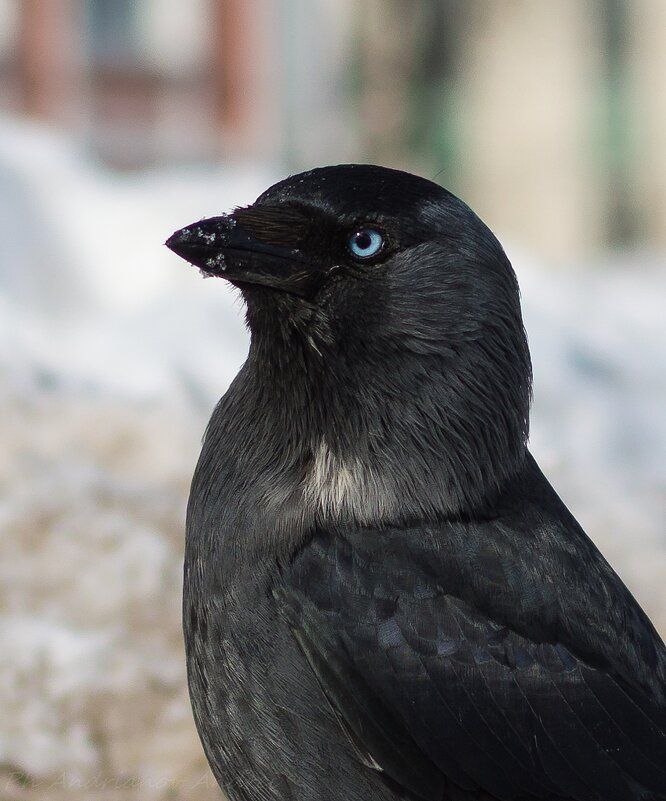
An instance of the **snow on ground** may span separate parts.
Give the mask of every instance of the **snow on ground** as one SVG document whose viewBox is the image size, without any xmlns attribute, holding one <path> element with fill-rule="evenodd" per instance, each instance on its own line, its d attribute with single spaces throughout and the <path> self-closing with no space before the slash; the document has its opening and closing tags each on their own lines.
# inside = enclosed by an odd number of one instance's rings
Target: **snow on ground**
<svg viewBox="0 0 666 801">
<path fill-rule="evenodd" d="M 160 245 L 175 228 L 251 200 L 279 176 L 279 171 L 259 168 L 212 169 L 129 176 L 111 176 L 83 157 L 80 149 L 36 128 L 0 119 L 0 643 L 0 797 L 11 799 L 203 799 L 219 797 L 194 732 L 186 693 L 179 616 L 184 506 L 201 434 L 212 406 L 243 360 L 247 345 L 240 305 L 223 281 L 206 281 Z M 521 283 L 535 371 L 532 449 L 557 489 L 662 630 L 666 632 L 666 415 L 666 264 L 655 259 L 628 256 L 604 267 L 550 273 L 509 247 Z"/>
</svg>

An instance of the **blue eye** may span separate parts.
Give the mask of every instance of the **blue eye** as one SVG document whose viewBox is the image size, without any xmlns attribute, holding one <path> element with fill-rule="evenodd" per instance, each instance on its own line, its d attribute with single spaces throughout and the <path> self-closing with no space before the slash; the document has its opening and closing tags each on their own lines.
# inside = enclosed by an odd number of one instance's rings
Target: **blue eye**
<svg viewBox="0 0 666 801">
<path fill-rule="evenodd" d="M 377 230 L 370 228 L 361 228 L 353 233 L 348 240 L 348 247 L 352 255 L 359 259 L 365 259 L 376 255 L 381 249 L 384 243 L 383 235 Z"/>
</svg>

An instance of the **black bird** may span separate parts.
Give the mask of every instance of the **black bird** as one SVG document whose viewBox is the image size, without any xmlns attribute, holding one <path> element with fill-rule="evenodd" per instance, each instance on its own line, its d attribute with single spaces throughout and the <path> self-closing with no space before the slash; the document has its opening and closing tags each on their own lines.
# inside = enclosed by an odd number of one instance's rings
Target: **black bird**
<svg viewBox="0 0 666 801">
<path fill-rule="evenodd" d="M 428 180 L 376 166 L 344 165 L 312 170 L 275 184 L 248 207 L 184 227 L 166 245 L 209 275 L 221 276 L 239 288 L 246 303 L 251 345 L 247 361 L 213 413 L 190 491 L 185 559 L 184 622 L 190 694 L 196 723 L 214 774 L 231 801 L 515 800 L 654 801 L 666 798 L 666 648 L 646 615 L 555 493 L 527 449 L 531 370 L 515 275 L 497 239 L 462 201 Z"/>
</svg>

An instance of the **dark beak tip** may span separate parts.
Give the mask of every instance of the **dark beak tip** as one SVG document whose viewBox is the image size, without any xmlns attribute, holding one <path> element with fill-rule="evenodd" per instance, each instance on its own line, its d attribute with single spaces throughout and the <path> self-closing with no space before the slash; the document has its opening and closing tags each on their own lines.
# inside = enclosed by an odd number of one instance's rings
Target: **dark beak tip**
<svg viewBox="0 0 666 801">
<path fill-rule="evenodd" d="M 195 266 L 199 266 L 201 246 L 195 241 L 193 241 L 190 232 L 186 229 L 179 229 L 172 234 L 163 244 L 176 255 Z"/>
<path fill-rule="evenodd" d="M 170 236 L 167 239 L 164 243 L 166 247 L 175 252 L 178 245 L 182 240 L 182 229 L 179 229 Z"/>
</svg>

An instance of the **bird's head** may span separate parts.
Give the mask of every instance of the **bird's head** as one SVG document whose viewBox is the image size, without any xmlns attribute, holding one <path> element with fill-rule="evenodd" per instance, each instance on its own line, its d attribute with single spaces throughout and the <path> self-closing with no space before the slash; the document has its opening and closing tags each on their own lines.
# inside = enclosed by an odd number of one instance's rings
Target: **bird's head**
<svg viewBox="0 0 666 801">
<path fill-rule="evenodd" d="M 251 358 L 284 366 L 296 361 L 318 383 L 329 408 L 340 404 L 339 415 L 351 425 L 329 433 L 344 451 L 346 438 L 372 438 L 367 419 L 353 421 L 356 405 L 375 415 L 377 427 L 391 426 L 389 408 L 411 421 L 415 437 L 426 427 L 446 432 L 441 446 L 452 454 L 467 449 L 467 458 L 454 457 L 461 485 L 500 483 L 503 472 L 497 465 L 522 459 L 526 441 L 531 371 L 515 276 L 502 247 L 486 225 L 458 198 L 430 181 L 399 171 L 368 165 L 342 165 L 313 169 L 275 184 L 250 205 L 223 216 L 202 220 L 175 232 L 165 244 L 207 274 L 223 277 L 243 291 L 252 338 Z M 293 381 L 289 366 L 284 378 Z M 435 448 L 424 439 L 423 448 Z"/>
</svg>

